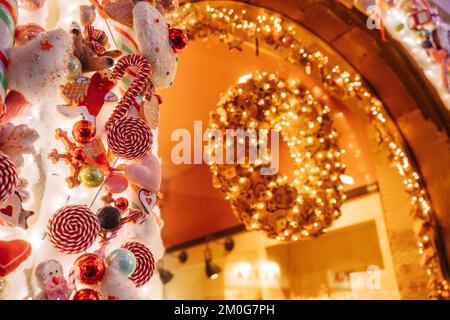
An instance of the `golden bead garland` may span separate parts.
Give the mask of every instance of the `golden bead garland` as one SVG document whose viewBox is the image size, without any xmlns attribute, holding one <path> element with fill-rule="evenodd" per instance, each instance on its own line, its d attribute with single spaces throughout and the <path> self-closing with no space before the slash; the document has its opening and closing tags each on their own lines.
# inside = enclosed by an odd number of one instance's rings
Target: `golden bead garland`
<svg viewBox="0 0 450 320">
<path fill-rule="evenodd" d="M 307 74 L 311 74 L 313 70 L 317 70 L 325 87 L 330 92 L 341 96 L 358 100 L 364 107 L 364 111 L 378 136 L 379 142 L 387 150 L 390 162 L 403 179 L 405 192 L 409 195 L 413 207 L 412 212 L 414 219 L 414 231 L 417 237 L 418 251 L 422 256 L 422 264 L 429 278 L 429 286 L 432 291 L 429 298 L 438 299 L 450 299 L 450 288 L 442 267 L 443 263 L 438 249 L 435 217 L 425 185 L 419 170 L 409 154 L 404 141 L 395 123 L 390 117 L 381 101 L 373 95 L 367 87 L 363 84 L 359 75 L 353 75 L 337 66 L 330 66 L 328 57 L 320 51 L 310 52 L 296 34 L 294 23 L 270 11 L 253 6 L 223 1 L 205 2 L 185 3 L 173 17 L 174 24 L 185 31 L 191 40 L 215 38 L 229 45 L 230 49 L 238 48 L 245 43 L 255 45 L 257 54 L 261 48 L 282 57 L 288 62 L 305 69 Z"/>
<path fill-rule="evenodd" d="M 314 100 L 310 92 L 295 82 L 286 83 L 274 74 L 260 72 L 242 77 L 240 83 L 229 89 L 222 99 L 216 111 L 211 114 L 210 127 L 219 131 L 224 137 L 229 129 L 244 129 L 256 133 L 249 137 L 247 144 L 244 137 L 245 151 L 245 161 L 241 164 L 221 164 L 213 161 L 217 148 L 223 148 L 220 154 L 226 154 L 228 145 L 222 141 L 212 141 L 206 149 L 211 157 L 210 167 L 213 174 L 213 185 L 221 189 L 231 203 L 233 210 L 238 218 L 250 229 L 265 231 L 269 237 L 281 240 L 296 240 L 320 235 L 341 215 L 340 207 L 344 199 L 343 186 L 339 176 L 344 173 L 345 167 L 341 162 L 343 150 L 339 149 L 337 132 L 333 129 L 328 107 Z M 255 157 L 251 163 L 249 146 L 267 146 L 271 130 L 279 131 L 289 147 L 290 154 L 295 164 L 294 176 L 292 181 L 280 174 L 263 175 L 260 170 L 270 162 L 270 154 L 261 153 L 267 158 Z"/>
</svg>

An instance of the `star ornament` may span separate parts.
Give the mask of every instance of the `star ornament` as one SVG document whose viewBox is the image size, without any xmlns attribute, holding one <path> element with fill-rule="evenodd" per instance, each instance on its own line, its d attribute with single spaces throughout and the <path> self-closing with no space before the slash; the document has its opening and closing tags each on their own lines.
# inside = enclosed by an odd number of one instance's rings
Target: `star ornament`
<svg viewBox="0 0 450 320">
<path fill-rule="evenodd" d="M 45 42 L 41 42 L 40 46 L 42 50 L 46 51 L 50 51 L 53 47 L 53 46 L 47 39 Z"/>
</svg>

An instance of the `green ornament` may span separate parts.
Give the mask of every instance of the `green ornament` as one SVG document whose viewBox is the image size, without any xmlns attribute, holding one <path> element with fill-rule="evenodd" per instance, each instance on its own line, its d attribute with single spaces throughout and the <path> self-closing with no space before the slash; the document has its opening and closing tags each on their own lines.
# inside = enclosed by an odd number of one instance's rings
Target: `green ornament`
<svg viewBox="0 0 450 320">
<path fill-rule="evenodd" d="M 397 32 L 401 32 L 404 28 L 404 24 L 402 23 L 397 24 L 395 27 L 395 31 Z"/>
<path fill-rule="evenodd" d="M 94 188 L 100 186 L 104 180 L 104 174 L 102 170 L 99 166 L 93 165 L 85 165 L 81 167 L 78 177 L 79 181 L 87 187 L 90 188 Z"/>
</svg>

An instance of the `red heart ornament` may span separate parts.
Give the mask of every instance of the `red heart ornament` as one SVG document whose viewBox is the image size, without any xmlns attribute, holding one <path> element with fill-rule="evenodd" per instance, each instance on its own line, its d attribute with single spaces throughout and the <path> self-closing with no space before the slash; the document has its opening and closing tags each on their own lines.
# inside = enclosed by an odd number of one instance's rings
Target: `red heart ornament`
<svg viewBox="0 0 450 320">
<path fill-rule="evenodd" d="M 10 241 L 0 241 L 0 277 L 4 277 L 11 273 L 23 262 L 30 256 L 31 252 L 31 245 L 27 242 L 23 240 L 12 240 Z"/>
<path fill-rule="evenodd" d="M 1 213 L 7 216 L 11 217 L 13 212 L 13 207 L 10 205 L 7 206 L 7 207 L 0 209 L 0 213 Z"/>
</svg>

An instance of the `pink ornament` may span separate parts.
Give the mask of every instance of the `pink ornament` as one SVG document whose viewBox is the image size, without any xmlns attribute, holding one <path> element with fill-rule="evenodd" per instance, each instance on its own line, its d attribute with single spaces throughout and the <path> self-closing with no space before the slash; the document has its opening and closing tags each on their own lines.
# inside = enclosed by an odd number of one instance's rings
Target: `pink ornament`
<svg viewBox="0 0 450 320">
<path fill-rule="evenodd" d="M 152 193 L 157 194 L 159 191 L 161 183 L 161 165 L 159 160 L 154 154 L 148 154 L 141 159 L 135 164 L 128 165 L 124 170 L 124 172 L 130 182 L 131 183 L 136 185 Z"/>
<path fill-rule="evenodd" d="M 29 110 L 32 104 L 28 102 L 22 94 L 13 90 L 8 93 L 6 97 L 5 102 L 7 113 L 2 117 L 0 117 L 0 126 L 12 121 L 16 118 L 19 117 Z"/>
<path fill-rule="evenodd" d="M 126 176 L 121 173 L 118 173 L 114 172 L 110 174 L 109 174 L 105 181 L 105 187 L 108 192 L 114 194 L 116 194 L 124 192 L 128 187 L 128 181 L 126 177 Z"/>
</svg>

